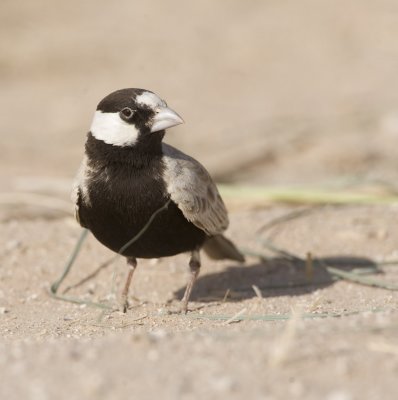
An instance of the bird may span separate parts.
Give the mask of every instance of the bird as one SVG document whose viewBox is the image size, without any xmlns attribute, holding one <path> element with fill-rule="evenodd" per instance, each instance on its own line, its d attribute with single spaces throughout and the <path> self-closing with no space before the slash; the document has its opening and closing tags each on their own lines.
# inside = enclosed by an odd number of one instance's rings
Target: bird
<svg viewBox="0 0 398 400">
<path fill-rule="evenodd" d="M 189 264 L 190 275 L 181 304 L 181 311 L 187 313 L 191 292 L 201 267 L 200 250 L 204 250 L 209 257 L 217 260 L 228 259 L 244 263 L 244 257 L 231 240 L 222 235 L 229 225 L 227 209 L 214 182 L 205 167 L 193 158 L 163 141 L 166 129 L 185 123 L 183 119 L 162 99 L 152 91 L 138 88 L 127 88 L 112 92 L 100 101 L 97 107 L 86 139 L 84 156 L 73 184 L 72 195 L 76 219 L 81 226 L 91 231 L 97 240 L 111 250 L 125 257 L 129 268 L 121 296 L 121 305 L 124 312 L 128 310 L 128 292 L 137 263 L 137 259 L 161 258 L 183 253 L 190 253 Z"/>
</svg>

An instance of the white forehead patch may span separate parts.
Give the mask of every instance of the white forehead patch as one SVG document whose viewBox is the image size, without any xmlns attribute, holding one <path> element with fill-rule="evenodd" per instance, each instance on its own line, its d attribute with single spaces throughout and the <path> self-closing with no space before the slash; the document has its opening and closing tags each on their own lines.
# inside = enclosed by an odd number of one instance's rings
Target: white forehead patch
<svg viewBox="0 0 398 400">
<path fill-rule="evenodd" d="M 127 123 L 120 118 L 118 113 L 103 113 L 100 111 L 96 111 L 90 128 L 91 133 L 96 139 L 101 140 L 108 144 L 119 146 L 133 145 L 136 141 L 139 133 L 135 126 Z"/>
<path fill-rule="evenodd" d="M 164 107 L 166 107 L 166 103 L 155 94 L 151 92 L 145 91 L 140 95 L 136 96 L 135 100 L 137 104 L 145 105 L 153 109 L 159 106 Z"/>
</svg>

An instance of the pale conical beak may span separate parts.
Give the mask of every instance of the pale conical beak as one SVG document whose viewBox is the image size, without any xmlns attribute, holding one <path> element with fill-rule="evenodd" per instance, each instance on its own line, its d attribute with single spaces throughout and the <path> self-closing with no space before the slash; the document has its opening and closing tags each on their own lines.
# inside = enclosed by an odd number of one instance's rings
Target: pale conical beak
<svg viewBox="0 0 398 400">
<path fill-rule="evenodd" d="M 156 113 L 153 119 L 153 123 L 151 129 L 151 133 L 156 132 L 162 130 L 184 123 L 183 119 L 174 111 L 167 107 L 159 107 L 156 109 Z"/>
</svg>

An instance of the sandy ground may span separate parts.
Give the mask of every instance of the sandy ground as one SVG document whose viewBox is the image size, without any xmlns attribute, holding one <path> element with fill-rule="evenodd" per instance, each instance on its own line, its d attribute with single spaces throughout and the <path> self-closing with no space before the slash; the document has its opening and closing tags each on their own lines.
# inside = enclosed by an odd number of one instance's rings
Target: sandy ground
<svg viewBox="0 0 398 400">
<path fill-rule="evenodd" d="M 85 134 L 97 102 L 109 92 L 122 87 L 143 87 L 156 91 L 185 118 L 186 124 L 170 131 L 166 140 L 199 159 L 219 182 L 285 187 L 374 188 L 396 192 L 398 179 L 398 82 L 395 75 L 398 67 L 398 6 L 391 0 L 342 2 L 307 0 L 238 2 L 120 1 L 55 2 L 47 0 L 18 2 L 3 0 L 0 15 L 0 398 L 13 400 L 147 398 L 185 399 L 216 398 L 363 400 L 397 398 L 398 354 L 398 292 L 335 279 L 317 263 L 312 281 L 303 265 L 291 264 L 263 247 L 265 239 L 304 259 L 307 253 L 348 271 L 398 259 L 397 205 L 325 206 L 259 233 L 264 224 L 298 208 L 270 203 L 259 208 L 230 202 L 231 226 L 227 234 L 242 248 L 266 254 L 266 261 L 250 256 L 245 265 L 205 260 L 186 317 L 177 312 L 187 278 L 187 256 L 141 262 L 134 278 L 128 314 L 54 300 L 47 291 L 61 273 L 81 231 L 70 214 L 69 187 L 82 155 Z M 116 307 L 126 268 L 121 258 L 87 282 L 68 291 L 67 296 Z M 112 255 L 90 237 L 61 290 L 80 281 Z M 386 265 L 370 278 L 398 286 L 398 266 Z M 243 320 L 226 323 L 229 317 L 239 313 Z"/>
<path fill-rule="evenodd" d="M 127 314 L 54 300 L 48 296 L 49 286 L 59 275 L 80 231 L 70 218 L 52 220 L 10 221 L 3 224 L 2 229 L 6 245 L 1 256 L 1 342 L 2 398 L 69 398 L 117 398 L 134 396 L 145 398 L 196 398 L 242 397 L 259 398 L 304 398 L 314 399 L 395 398 L 398 366 L 398 297 L 396 292 L 334 280 L 320 267 L 316 268 L 312 283 L 308 281 L 303 268 L 275 258 L 261 246 L 261 239 L 272 238 L 273 243 L 302 257 L 309 251 L 315 255 L 348 270 L 398 258 L 396 243 L 398 228 L 394 220 L 398 211 L 396 207 L 327 207 L 274 228 L 266 234 L 258 236 L 253 233 L 268 221 L 287 212 L 287 208 L 273 208 L 265 211 L 233 213 L 230 234 L 241 246 L 262 252 L 270 258 L 265 263 L 249 257 L 245 266 L 204 259 L 202 272 L 194 291 L 189 313 L 185 317 L 177 312 L 187 277 L 187 256 L 182 256 L 157 261 L 141 261 L 135 277 Z M 67 292 L 68 296 L 114 306 L 127 269 L 122 259 L 88 282 Z M 78 282 L 111 255 L 90 237 L 63 288 Z M 387 266 L 376 276 L 380 281 L 398 284 L 397 266 Z M 222 318 L 242 312 L 248 320 L 226 324 Z M 290 316 L 295 315 L 291 320 L 255 320 L 260 317 L 279 318 Z M 260 288 L 262 298 L 257 296 L 251 285 Z"/>
</svg>

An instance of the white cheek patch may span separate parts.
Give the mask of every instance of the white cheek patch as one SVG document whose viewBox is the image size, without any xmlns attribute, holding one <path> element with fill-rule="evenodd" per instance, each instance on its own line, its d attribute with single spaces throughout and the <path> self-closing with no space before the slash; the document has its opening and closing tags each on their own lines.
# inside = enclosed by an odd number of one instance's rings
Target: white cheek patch
<svg viewBox="0 0 398 400">
<path fill-rule="evenodd" d="M 90 130 L 92 134 L 96 139 L 101 140 L 108 144 L 119 146 L 133 145 L 137 140 L 139 132 L 135 126 L 124 121 L 120 117 L 118 113 L 103 113 L 100 111 L 96 111 L 92 122 Z"/>
<path fill-rule="evenodd" d="M 147 106 L 153 109 L 160 106 L 161 107 L 166 107 L 166 103 L 155 94 L 151 92 L 146 91 L 136 97 L 135 101 L 139 104 Z"/>
</svg>

